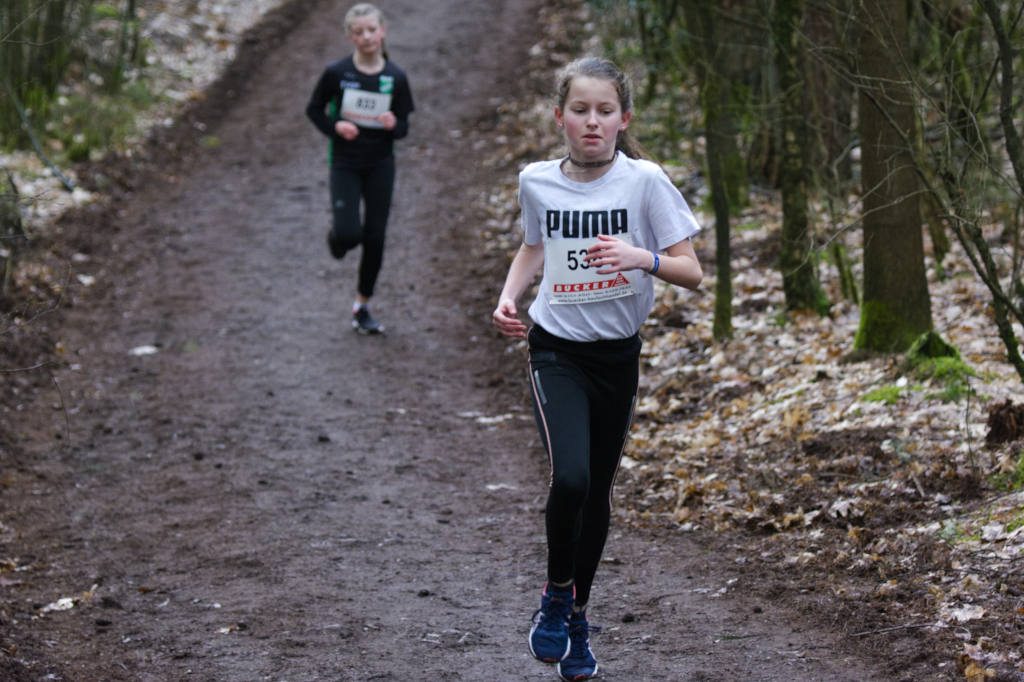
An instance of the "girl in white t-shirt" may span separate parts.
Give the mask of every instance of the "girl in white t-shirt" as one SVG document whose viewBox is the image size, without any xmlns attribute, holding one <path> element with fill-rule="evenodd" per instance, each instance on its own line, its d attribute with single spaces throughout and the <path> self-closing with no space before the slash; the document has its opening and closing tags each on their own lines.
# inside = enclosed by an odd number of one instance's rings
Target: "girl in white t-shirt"
<svg viewBox="0 0 1024 682">
<path fill-rule="evenodd" d="M 541 661 L 558 662 L 559 675 L 568 681 L 596 676 L 598 665 L 590 650 L 586 607 L 609 527 L 612 488 L 636 400 L 641 342 L 638 331 L 654 304 L 653 278 L 695 290 L 702 280 L 702 270 L 689 238 L 701 229 L 682 196 L 659 166 L 644 159 L 626 131 L 632 115 L 631 89 L 623 72 L 606 59 L 589 57 L 573 62 L 560 72 L 554 116 L 568 143 L 568 157 L 530 164 L 520 174 L 519 201 L 522 212 L 523 242 L 512 263 L 491 320 L 501 333 L 512 338 L 528 338 L 531 385 L 536 419 L 552 468 L 545 520 L 548 547 L 547 580 L 529 635 L 530 652 Z M 543 267 L 540 292 L 527 311 L 534 324 L 529 328 L 519 317 L 518 301 Z"/>
</svg>

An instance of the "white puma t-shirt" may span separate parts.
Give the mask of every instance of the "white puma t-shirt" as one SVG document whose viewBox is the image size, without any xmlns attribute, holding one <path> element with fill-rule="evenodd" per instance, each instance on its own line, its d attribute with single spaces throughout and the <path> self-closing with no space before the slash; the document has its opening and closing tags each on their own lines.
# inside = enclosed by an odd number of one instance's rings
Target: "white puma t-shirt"
<svg viewBox="0 0 1024 682">
<path fill-rule="evenodd" d="M 600 233 L 610 235 L 657 253 L 699 232 L 700 227 L 682 195 L 658 165 L 646 160 L 631 159 L 621 152 L 608 172 L 596 181 L 583 183 L 570 180 L 560 170 L 562 158 L 527 165 L 519 175 L 519 199 L 525 243 L 531 246 L 543 241 L 545 253 L 543 276 L 539 294 L 528 310 L 532 320 L 557 337 L 578 341 L 626 338 L 636 333 L 648 315 L 654 302 L 653 278 L 641 269 L 601 275 L 583 263 L 582 256 Z"/>
</svg>

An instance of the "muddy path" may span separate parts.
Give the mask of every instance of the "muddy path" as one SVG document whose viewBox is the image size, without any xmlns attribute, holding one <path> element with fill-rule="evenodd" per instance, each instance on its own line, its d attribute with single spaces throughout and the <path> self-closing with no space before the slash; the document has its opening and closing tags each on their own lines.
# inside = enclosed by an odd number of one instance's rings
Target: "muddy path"
<svg viewBox="0 0 1024 682">
<path fill-rule="evenodd" d="M 6 662 L 14 679 L 99 680 L 551 680 L 554 670 L 530 658 L 524 638 L 542 581 L 546 464 L 523 397 L 524 357 L 492 333 L 487 320 L 502 274 L 476 258 L 474 203 L 495 176 L 477 158 L 495 106 L 519 87 L 517 65 L 535 40 L 538 0 L 390 0 L 389 51 L 410 74 L 417 105 L 410 138 L 401 143 L 396 197 L 375 311 L 390 330 L 381 338 L 356 336 L 348 326 L 357 259 L 332 262 L 323 241 L 328 220 L 324 142 L 302 115 L 306 98 L 324 64 L 347 49 L 338 29 L 347 3 L 322 0 L 294 3 L 240 74 L 215 88 L 189 148 L 168 147 L 188 160 L 140 181 L 100 223 L 64 226 L 90 258 L 75 266 L 102 281 L 66 312 L 62 339 L 69 361 L 44 399 L 42 428 L 26 440 L 5 484 L 5 550 L 23 569 L 3 590 L 5 643 L 28 668 Z M 707 537 L 630 529 L 615 525 L 595 589 L 591 619 L 605 628 L 593 640 L 604 680 L 847 680 L 894 679 L 813 620 L 789 611 Z M 46 610 L 61 597 L 73 598 L 68 610 Z M 154 346 L 153 355 L 131 355 L 140 346 Z"/>
</svg>

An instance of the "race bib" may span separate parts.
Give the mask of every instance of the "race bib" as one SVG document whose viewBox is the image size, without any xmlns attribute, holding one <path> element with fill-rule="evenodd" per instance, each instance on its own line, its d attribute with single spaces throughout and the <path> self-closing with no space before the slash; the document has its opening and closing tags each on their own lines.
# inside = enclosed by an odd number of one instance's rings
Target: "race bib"
<svg viewBox="0 0 1024 682">
<path fill-rule="evenodd" d="M 382 124 L 376 118 L 390 109 L 392 96 L 388 93 L 378 93 L 355 89 L 345 89 L 342 97 L 341 114 L 342 118 L 364 128 L 382 128 Z"/>
<path fill-rule="evenodd" d="M 600 267 L 587 264 L 583 261 L 589 247 L 599 240 L 595 239 L 561 239 L 545 241 L 545 257 L 547 285 L 546 293 L 550 304 L 584 304 L 616 299 L 637 294 L 636 283 L 643 274 L 639 269 L 601 275 L 596 272 Z M 624 241 L 632 243 L 627 234 L 622 236 Z"/>
</svg>

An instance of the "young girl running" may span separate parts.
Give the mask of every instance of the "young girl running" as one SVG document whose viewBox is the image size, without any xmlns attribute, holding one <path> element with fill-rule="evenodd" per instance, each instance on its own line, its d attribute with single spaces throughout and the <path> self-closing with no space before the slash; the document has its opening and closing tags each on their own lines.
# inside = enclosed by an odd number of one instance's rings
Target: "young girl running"
<svg viewBox="0 0 1024 682">
<path fill-rule="evenodd" d="M 353 327 L 361 333 L 381 333 L 384 329 L 371 315 L 368 307 L 382 263 L 386 229 L 395 175 L 393 141 L 407 136 L 408 118 L 414 107 L 406 74 L 388 58 L 384 46 L 386 31 L 381 11 L 371 4 L 361 3 L 353 6 L 345 15 L 345 27 L 355 50 L 353 55 L 327 65 L 306 107 L 307 116 L 329 139 L 330 191 L 334 221 L 326 237 L 331 254 L 340 260 L 347 251 L 363 244 L 356 299 L 353 305 Z M 364 215 L 360 221 L 360 199 Z"/>
<path fill-rule="evenodd" d="M 632 417 L 637 391 L 641 341 L 638 331 L 654 304 L 654 278 L 694 290 L 702 280 L 702 270 L 689 238 L 700 229 L 684 198 L 657 164 L 640 158 L 639 150 L 626 131 L 632 115 L 631 91 L 625 76 L 612 62 L 598 58 L 583 58 L 568 65 L 559 76 L 554 119 L 563 130 L 569 148 L 567 157 L 530 164 L 519 175 L 519 202 L 522 212 L 523 242 L 512 263 L 492 319 L 498 331 L 511 338 L 528 338 L 530 380 L 537 424 L 549 458 L 551 473 L 545 520 L 548 550 L 546 584 L 528 636 L 531 653 L 540 660 L 558 663 L 558 674 L 565 680 L 590 679 L 599 667 L 590 649 L 587 605 L 609 527 L 612 487 Z M 529 328 L 518 318 L 518 302 L 543 266 L 540 293 L 527 311 L 534 324 Z"/>
</svg>

